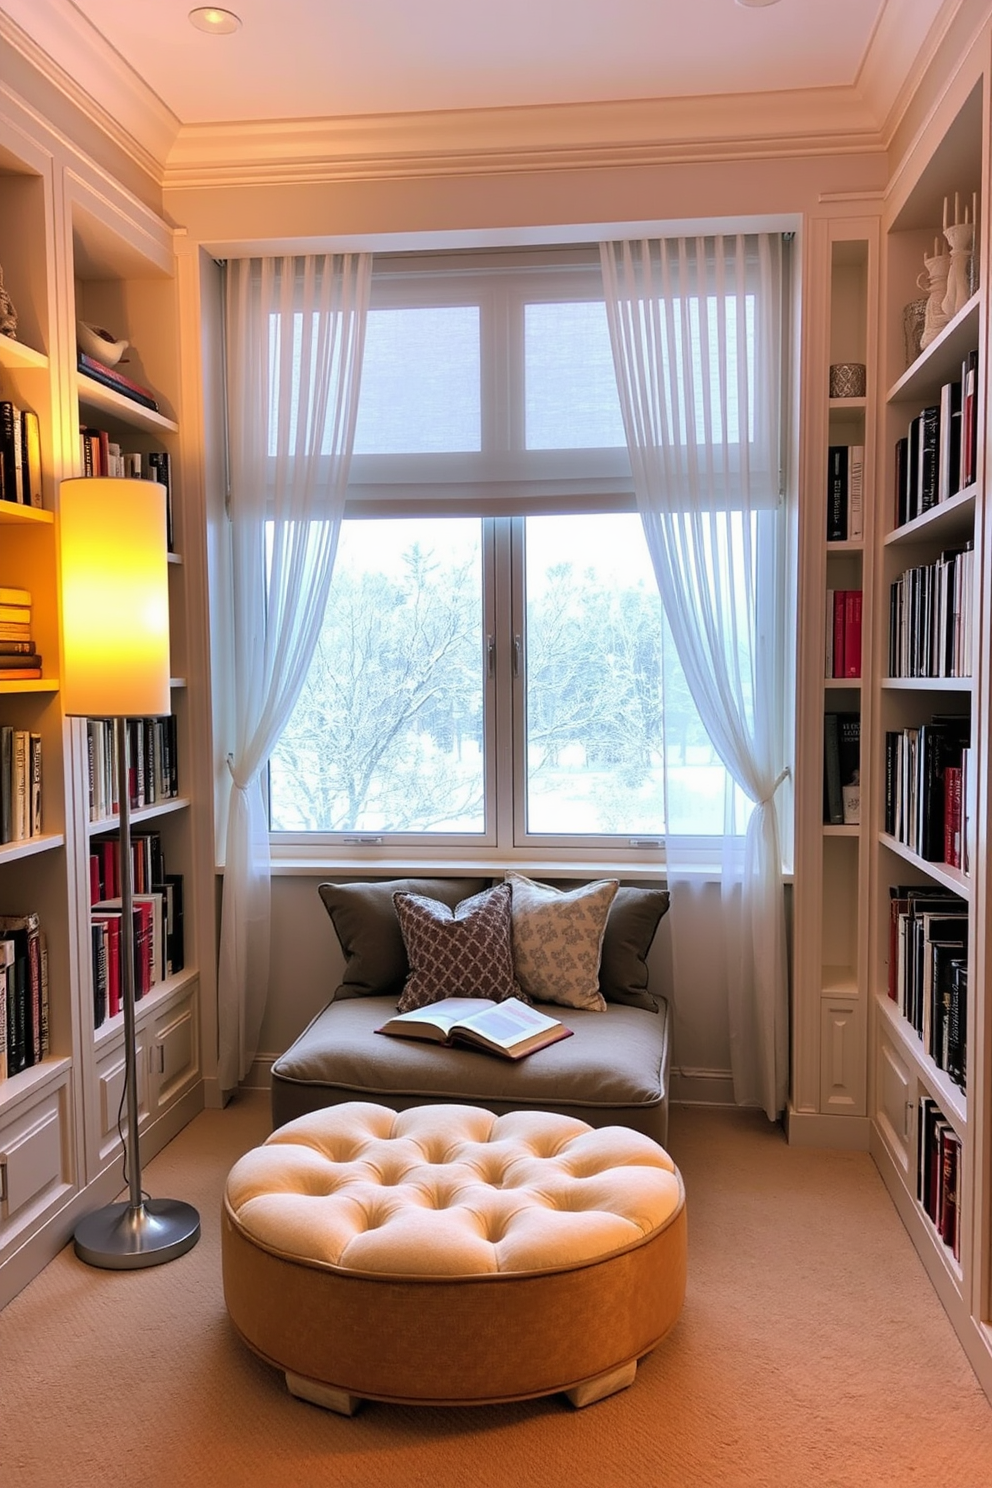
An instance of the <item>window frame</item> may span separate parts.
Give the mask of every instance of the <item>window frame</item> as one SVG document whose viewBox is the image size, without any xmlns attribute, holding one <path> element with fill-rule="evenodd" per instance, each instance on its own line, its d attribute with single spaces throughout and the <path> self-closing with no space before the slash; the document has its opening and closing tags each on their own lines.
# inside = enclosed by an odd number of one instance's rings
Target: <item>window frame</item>
<svg viewBox="0 0 992 1488">
<path fill-rule="evenodd" d="M 524 450 L 525 391 L 521 375 L 514 404 L 507 361 L 513 355 L 523 368 L 524 308 L 528 303 L 604 299 L 597 246 L 578 245 L 570 249 L 506 250 L 395 256 L 375 263 L 371 309 L 429 303 L 411 294 L 429 276 L 434 304 L 480 304 L 481 450 L 453 455 L 354 455 L 344 518 L 479 516 L 483 520 L 483 642 L 495 641 L 491 676 L 484 663 L 484 749 L 492 751 L 486 782 L 486 829 L 480 834 L 269 832 L 270 850 L 274 862 L 338 862 L 356 871 L 439 863 L 491 865 L 541 862 L 566 871 L 570 863 L 584 871 L 615 866 L 629 873 L 656 874 L 664 856 L 664 835 L 590 834 L 569 837 L 526 833 L 525 692 L 526 664 L 513 674 L 513 636 L 524 636 L 523 552 L 522 518 L 527 515 L 563 515 L 637 511 L 627 447 L 575 450 Z M 709 867 L 720 860 L 722 836 L 678 836 L 679 856 Z M 505 300 L 491 292 L 494 284 L 507 290 Z"/>
</svg>

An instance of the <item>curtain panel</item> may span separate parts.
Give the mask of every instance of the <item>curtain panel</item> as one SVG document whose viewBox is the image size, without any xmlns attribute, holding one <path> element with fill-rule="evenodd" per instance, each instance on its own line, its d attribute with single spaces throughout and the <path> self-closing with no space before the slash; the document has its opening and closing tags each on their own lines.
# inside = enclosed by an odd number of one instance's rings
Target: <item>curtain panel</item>
<svg viewBox="0 0 992 1488">
<path fill-rule="evenodd" d="M 228 759 L 231 779 L 219 954 L 219 1081 L 223 1092 L 232 1091 L 245 1076 L 256 1053 L 268 986 L 271 918 L 269 836 L 262 770 L 300 694 L 324 614 L 340 529 L 354 439 L 371 276 L 370 254 L 327 255 L 237 259 L 228 263 L 225 313 L 232 591 L 234 743 Z"/>
<path fill-rule="evenodd" d="M 611 340 L 637 501 L 665 613 L 693 700 L 726 770 L 751 804 L 742 843 L 729 801 L 722 850 L 722 917 L 714 931 L 723 941 L 734 1093 L 739 1104 L 760 1106 L 772 1120 L 784 1109 L 788 1091 L 788 984 L 785 905 L 776 793 L 786 774 L 789 649 L 785 511 L 780 478 L 783 357 L 781 237 L 752 234 L 603 243 L 601 256 Z M 676 839 L 667 839 L 666 858 L 671 892 L 675 999 L 691 997 L 695 945 L 680 929 L 679 900 L 691 891 Z"/>
</svg>

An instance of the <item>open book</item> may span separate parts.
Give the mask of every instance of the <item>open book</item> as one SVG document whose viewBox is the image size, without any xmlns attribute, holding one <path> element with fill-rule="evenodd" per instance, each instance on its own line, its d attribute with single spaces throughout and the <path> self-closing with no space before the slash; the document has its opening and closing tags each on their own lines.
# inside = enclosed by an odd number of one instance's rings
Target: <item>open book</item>
<svg viewBox="0 0 992 1488">
<path fill-rule="evenodd" d="M 497 1003 L 487 999 L 452 997 L 393 1017 L 376 1031 L 384 1034 L 430 1040 L 448 1045 L 463 1042 L 506 1058 L 518 1059 L 572 1034 L 572 1030 L 559 1021 L 514 998 Z"/>
</svg>

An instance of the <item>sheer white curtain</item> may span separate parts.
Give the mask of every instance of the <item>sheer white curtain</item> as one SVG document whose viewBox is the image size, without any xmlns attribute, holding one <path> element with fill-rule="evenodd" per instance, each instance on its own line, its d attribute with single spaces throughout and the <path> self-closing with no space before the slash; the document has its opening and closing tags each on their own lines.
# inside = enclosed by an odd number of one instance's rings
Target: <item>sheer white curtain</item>
<svg viewBox="0 0 992 1488">
<path fill-rule="evenodd" d="M 219 957 L 219 1083 L 225 1092 L 237 1087 L 255 1055 L 269 981 L 270 859 L 262 770 L 302 688 L 324 613 L 335 556 L 353 445 L 371 274 L 370 254 L 232 259 L 227 270 L 226 316 L 233 622 L 234 748 L 229 760 L 232 783 L 227 836 Z"/>
<path fill-rule="evenodd" d="M 788 1002 L 785 912 L 776 793 L 785 777 L 787 670 L 785 514 L 780 494 L 780 423 L 782 372 L 782 246 L 780 236 L 757 234 L 603 243 L 601 255 L 612 346 L 637 499 L 665 611 L 689 689 L 705 728 L 727 770 L 750 804 L 742 843 L 729 802 L 722 856 L 722 917 L 714 931 L 723 938 L 734 1093 L 739 1104 L 761 1106 L 772 1120 L 784 1109 L 788 1087 Z M 676 999 L 692 997 L 694 957 L 702 948 L 696 911 L 694 939 L 680 922 L 679 902 L 692 896 L 678 841 L 668 838 L 665 849 L 670 884 Z"/>
</svg>

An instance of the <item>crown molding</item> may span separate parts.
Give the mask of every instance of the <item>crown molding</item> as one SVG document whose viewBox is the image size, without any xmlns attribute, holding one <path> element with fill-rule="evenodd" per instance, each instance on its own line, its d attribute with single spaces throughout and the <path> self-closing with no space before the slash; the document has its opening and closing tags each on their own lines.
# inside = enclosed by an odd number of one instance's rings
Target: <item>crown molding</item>
<svg viewBox="0 0 992 1488">
<path fill-rule="evenodd" d="M 882 148 L 878 124 L 856 89 L 840 88 L 761 94 L 373 115 L 357 117 L 181 126 L 165 167 L 166 189 L 206 189 L 224 185 L 287 184 L 410 177 L 503 174 L 524 171 L 597 169 L 646 164 L 706 162 L 864 152 Z"/>
<path fill-rule="evenodd" d="M 176 116 L 108 43 L 74 5 L 58 4 L 50 0 L 5 0 L 0 15 L 0 40 L 5 42 L 158 185 L 162 184 L 164 165 L 180 126 Z"/>
</svg>

